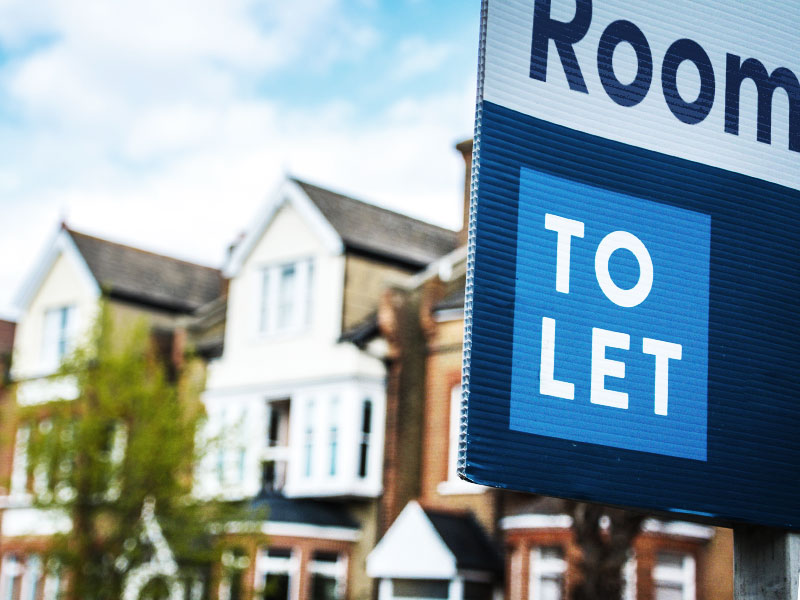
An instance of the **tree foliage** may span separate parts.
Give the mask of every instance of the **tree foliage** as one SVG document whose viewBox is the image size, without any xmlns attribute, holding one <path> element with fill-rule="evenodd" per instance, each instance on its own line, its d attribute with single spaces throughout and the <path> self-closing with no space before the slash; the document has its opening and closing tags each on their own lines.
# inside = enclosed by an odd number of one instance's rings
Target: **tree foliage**
<svg viewBox="0 0 800 600">
<path fill-rule="evenodd" d="M 218 557 L 208 523 L 226 518 L 224 504 L 197 501 L 192 494 L 192 476 L 203 449 L 196 444 L 204 416 L 199 397 L 203 384 L 203 366 L 199 361 L 188 359 L 178 369 L 162 356 L 146 323 L 122 324 L 105 305 L 100 311 L 91 341 L 66 361 L 58 375 L 75 378 L 79 391 L 78 400 L 55 402 L 45 407 L 32 407 L 21 418 L 30 424 L 29 459 L 35 502 L 39 507 L 68 514 L 72 522 L 71 531 L 55 537 L 52 554 L 69 573 L 70 597 L 90 600 L 121 599 L 129 575 L 145 572 L 158 556 L 158 548 L 148 536 L 143 519 L 144 507 L 151 506 L 174 560 L 182 569 L 207 574 L 209 564 Z M 153 596 L 161 584 L 151 582 L 144 592 Z"/>
</svg>

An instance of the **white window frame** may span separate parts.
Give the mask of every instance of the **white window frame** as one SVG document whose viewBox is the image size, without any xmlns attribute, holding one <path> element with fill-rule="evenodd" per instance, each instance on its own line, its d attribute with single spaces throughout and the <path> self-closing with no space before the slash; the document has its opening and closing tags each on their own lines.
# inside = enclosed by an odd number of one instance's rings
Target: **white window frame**
<svg viewBox="0 0 800 600">
<path fill-rule="evenodd" d="M 309 595 L 311 592 L 311 588 L 313 575 L 321 575 L 333 578 L 336 582 L 336 594 L 338 598 L 345 599 L 347 572 L 347 559 L 346 555 L 342 553 L 338 553 L 336 562 L 314 561 L 312 553 L 312 560 L 308 562 L 309 582 Z"/>
<path fill-rule="evenodd" d="M 47 564 L 43 593 L 43 600 L 56 600 L 60 597 L 62 585 L 62 578 L 61 565 L 56 561 L 52 559 Z"/>
<path fill-rule="evenodd" d="M 20 600 L 37 600 L 37 594 L 38 588 L 42 579 L 43 572 L 41 558 L 37 555 L 33 554 L 26 557 L 25 563 L 23 571 L 20 595 Z"/>
<path fill-rule="evenodd" d="M 696 600 L 696 565 L 694 557 L 690 554 L 679 552 L 664 551 L 657 554 L 656 559 L 656 565 L 653 570 L 654 598 L 657 598 L 657 593 L 659 585 L 664 585 L 672 587 L 679 587 L 682 593 L 682 600 Z M 682 557 L 682 563 L 680 567 L 663 564 L 659 564 L 659 554 L 668 554 Z"/>
<path fill-rule="evenodd" d="M 27 425 L 22 425 L 18 427 L 15 443 L 14 452 L 12 463 L 12 472 L 10 486 L 10 495 L 15 498 L 28 495 L 28 448 L 30 437 L 30 427 Z"/>
<path fill-rule="evenodd" d="M 12 554 L 7 554 L 2 556 L 2 577 L 0 577 L 0 600 L 11 600 L 13 597 L 13 587 L 17 577 L 21 578 L 24 574 L 24 567 L 20 561 L 18 555 Z"/>
<path fill-rule="evenodd" d="M 637 600 L 637 561 L 635 553 L 631 552 L 628 559 L 622 569 L 623 581 L 622 600 Z"/>
<path fill-rule="evenodd" d="M 448 465 L 447 479 L 437 485 L 437 491 L 442 495 L 475 494 L 484 493 L 487 488 L 464 480 L 458 477 L 458 449 L 461 430 L 461 397 L 462 393 L 461 382 L 451 388 L 448 425 L 449 429 L 448 458 Z"/>
<path fill-rule="evenodd" d="M 304 258 L 299 260 L 278 262 L 262 266 L 256 270 L 257 297 L 255 320 L 255 330 L 260 338 L 289 334 L 297 334 L 309 326 L 312 319 L 312 302 L 314 267 L 313 258 Z M 288 302 L 292 308 L 288 320 L 284 323 L 281 316 L 282 306 L 287 300 L 283 286 L 283 273 L 290 268 L 294 270 L 291 293 Z"/>
<path fill-rule="evenodd" d="M 299 586 L 300 558 L 299 551 L 295 549 L 290 549 L 290 555 L 288 558 L 268 556 L 269 548 L 260 547 L 257 552 L 254 573 L 253 589 L 257 592 L 263 591 L 263 584 L 265 577 L 271 574 L 287 574 L 289 577 L 289 592 L 290 600 L 297 600 L 299 593 Z"/>
<path fill-rule="evenodd" d="M 539 600 L 538 593 L 543 581 L 547 578 L 557 577 L 561 579 L 562 583 L 561 594 L 561 600 L 565 599 L 564 581 L 566 576 L 567 562 L 564 557 L 564 551 L 562 547 L 558 546 L 533 547 L 530 554 L 529 597 L 530 600 Z M 562 554 L 562 558 L 543 557 L 543 550 L 558 549 Z"/>
<path fill-rule="evenodd" d="M 43 370 L 47 372 L 58 369 L 62 361 L 72 350 L 75 342 L 77 325 L 77 307 L 73 304 L 66 304 L 45 309 L 42 322 L 42 340 L 41 361 Z"/>
</svg>

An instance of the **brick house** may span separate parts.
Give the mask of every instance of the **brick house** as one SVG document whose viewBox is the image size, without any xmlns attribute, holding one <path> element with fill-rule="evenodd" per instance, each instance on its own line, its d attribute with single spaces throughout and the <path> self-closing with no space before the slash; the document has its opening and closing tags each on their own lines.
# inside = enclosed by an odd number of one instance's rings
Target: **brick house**
<svg viewBox="0 0 800 600">
<path fill-rule="evenodd" d="M 466 260 L 466 210 L 459 248 L 428 266 L 426 270 L 388 291 L 382 300 L 382 311 L 390 314 L 377 322 L 375 329 L 356 341 L 364 345 L 375 335 L 387 340 L 394 360 L 387 395 L 387 414 L 402 413 L 408 421 L 418 409 L 423 417 L 417 421 L 422 442 L 414 446 L 413 434 L 396 442 L 408 449 L 419 448 L 420 469 L 417 482 L 408 482 L 395 496 L 383 495 L 383 536 L 368 560 L 368 574 L 379 580 L 380 600 L 405 597 L 445 598 L 455 600 L 504 596 L 510 600 L 553 600 L 564 598 L 578 577 L 577 564 L 581 557 L 572 526 L 573 521 L 561 500 L 477 486 L 459 479 L 456 473 L 456 450 L 458 441 Z M 732 596 L 732 532 L 696 524 L 647 518 L 623 572 L 625 600 L 729 600 Z M 416 540 L 437 530 L 430 515 L 445 512 L 462 521 L 465 530 L 471 530 L 470 522 L 480 524 L 485 536 L 472 535 L 472 544 L 483 544 L 483 550 L 488 556 L 494 548 L 504 559 L 504 574 L 459 567 L 457 551 L 419 561 Z M 466 161 L 465 203 L 468 207 L 468 187 L 472 145 L 470 140 L 457 146 Z M 411 381 L 421 378 L 425 385 L 412 386 Z M 449 547 L 444 536 L 438 535 L 440 544 Z M 479 583 L 491 582 L 492 587 L 479 587 Z"/>
<path fill-rule="evenodd" d="M 9 377 L 15 393 L 5 386 L 0 392 L 0 514 L 0 597 L 4 600 L 48 600 L 58 598 L 66 589 L 66 575 L 48 568 L 42 559 L 53 534 L 71 529 L 70 517 L 33 506 L 36 482 L 34 466 L 28 462 L 28 442 L 33 427 L 45 424 L 53 403 L 72 402 L 79 396 L 76 381 L 68 376 L 55 376 L 61 360 L 86 337 L 97 313 L 101 297 L 105 297 L 114 320 L 123 323 L 145 318 L 160 349 L 179 361 L 186 343 L 193 343 L 200 354 L 213 355 L 219 345 L 221 321 L 213 319 L 214 305 L 224 301 L 225 285 L 220 271 L 83 234 L 62 225 L 50 240 L 17 298 L 20 312 L 12 347 L 8 348 L 8 325 L 0 322 L 0 354 L 7 366 L 8 350 L 14 349 Z M 20 407 L 36 416 L 21 423 L 19 416 Z"/>
<path fill-rule="evenodd" d="M 343 337 L 373 311 L 387 283 L 416 273 L 457 245 L 454 233 L 295 179 L 286 179 L 271 197 L 244 237 L 231 249 L 224 272 L 131 248 L 60 227 L 22 290 L 12 375 L 18 403 L 31 407 L 76 398 L 74 381 L 52 377 L 63 357 L 83 338 L 104 293 L 117 320 L 146 316 L 157 339 L 176 361 L 188 344 L 209 361 L 204 398 L 210 435 L 224 432 L 221 445 L 196 470 L 196 494 L 248 505 L 260 516 L 267 507 L 268 521 L 246 524 L 269 536 L 269 547 L 263 546 L 263 536 L 244 535 L 233 522 L 222 532 L 232 550 L 222 557 L 236 569 L 216 568 L 210 596 L 233 600 L 257 594 L 271 598 L 372 598 L 373 584 L 364 571 L 365 556 L 373 548 L 378 528 L 378 500 L 387 484 L 393 485 L 398 459 L 384 452 L 386 366 L 388 358 L 381 342 L 357 348 Z M 33 479 L 25 451 L 30 425 L 15 422 L 12 403 L 6 402 L 2 425 L 8 435 L 0 446 L 0 472 L 6 484 L 0 491 L 0 600 L 50 600 L 64 588 L 64 579 L 46 571 L 42 559 L 50 534 L 70 529 L 69 518 L 52 518 L 32 506 Z M 157 522 L 150 517 L 149 526 L 159 538 Z M 412 471 L 419 467 L 401 459 Z"/>
</svg>

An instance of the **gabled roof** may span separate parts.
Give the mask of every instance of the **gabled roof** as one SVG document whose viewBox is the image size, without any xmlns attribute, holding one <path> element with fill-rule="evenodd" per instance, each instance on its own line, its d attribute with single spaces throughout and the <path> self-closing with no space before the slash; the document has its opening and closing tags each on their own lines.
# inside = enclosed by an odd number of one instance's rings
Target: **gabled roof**
<svg viewBox="0 0 800 600">
<path fill-rule="evenodd" d="M 502 563 L 499 553 L 492 542 L 475 519 L 471 513 L 454 513 L 423 508 L 423 510 L 437 532 L 455 558 L 457 569 L 484 570 L 498 573 L 502 571 Z"/>
<path fill-rule="evenodd" d="M 453 231 L 340 194 L 297 179 L 291 178 L 306 194 L 342 239 L 346 248 L 380 256 L 420 268 L 454 249 L 457 244 L 457 233 Z"/>
<path fill-rule="evenodd" d="M 65 228 L 98 285 L 113 297 L 178 312 L 190 312 L 218 297 L 222 293 L 223 279 L 219 270 L 94 237 Z"/>
<path fill-rule="evenodd" d="M 421 508 L 418 502 L 412 500 L 406 506 L 366 559 L 368 576 L 376 578 L 449 579 L 464 571 L 479 572 L 494 576 L 502 574 L 502 563 L 498 550 L 471 514 L 464 512 L 455 513 Z"/>
</svg>

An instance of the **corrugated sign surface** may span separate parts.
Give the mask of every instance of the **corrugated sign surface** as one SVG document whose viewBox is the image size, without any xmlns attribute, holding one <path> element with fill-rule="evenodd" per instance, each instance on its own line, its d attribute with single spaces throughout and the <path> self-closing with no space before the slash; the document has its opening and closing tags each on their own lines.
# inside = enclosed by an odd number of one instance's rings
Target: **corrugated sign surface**
<svg viewBox="0 0 800 600">
<path fill-rule="evenodd" d="M 780 2 L 569 0 L 484 0 L 466 310 L 465 363 L 465 412 L 460 470 L 473 482 L 558 496 L 735 521 L 800 528 L 800 393 L 798 305 L 800 286 L 800 4 Z"/>
</svg>

